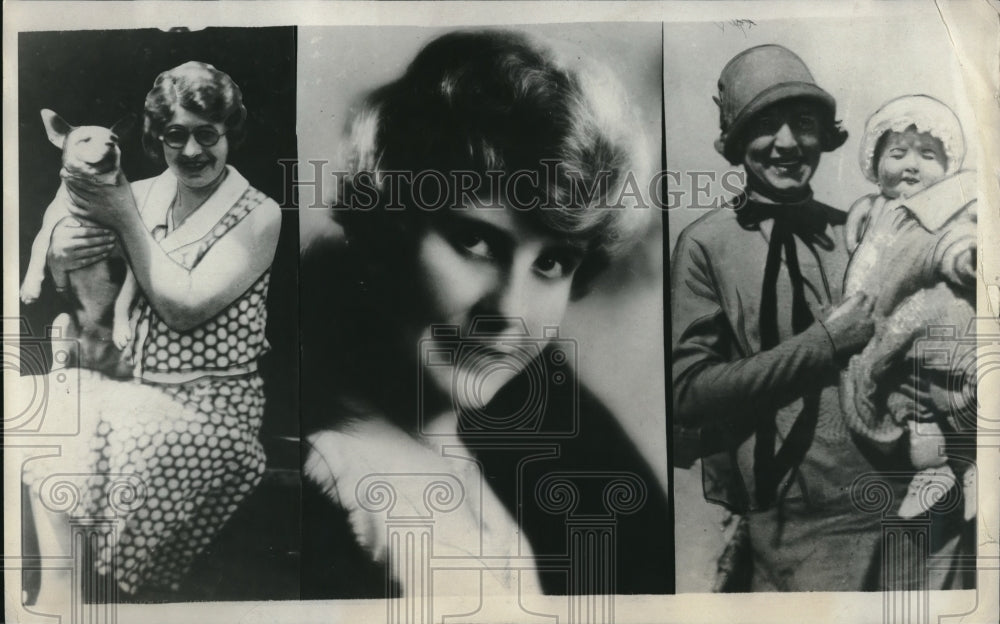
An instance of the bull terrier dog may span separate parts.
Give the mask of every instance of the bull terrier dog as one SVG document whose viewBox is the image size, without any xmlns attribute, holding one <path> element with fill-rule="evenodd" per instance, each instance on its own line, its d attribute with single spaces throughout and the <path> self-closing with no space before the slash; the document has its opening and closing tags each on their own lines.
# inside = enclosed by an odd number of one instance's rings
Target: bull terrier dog
<svg viewBox="0 0 1000 624">
<path fill-rule="evenodd" d="M 131 338 L 129 315 L 135 293 L 134 278 L 118 246 L 109 258 L 65 273 L 50 267 L 57 290 L 67 293 L 72 310 L 59 315 L 53 322 L 53 329 L 60 337 L 75 340 L 79 348 L 67 361 L 53 362 L 53 368 L 73 366 L 95 370 L 114 377 L 130 377 L 132 368 L 126 348 Z M 28 268 L 20 289 L 22 303 L 31 304 L 39 297 L 45 276 L 46 259 L 53 230 L 63 218 L 72 216 L 70 210 L 72 200 L 66 188 L 65 178 L 86 178 L 100 184 L 116 184 L 121 162 L 120 135 L 131 128 L 133 120 L 126 117 L 109 129 L 101 126 L 72 126 L 52 110 L 42 109 L 41 115 L 49 140 L 62 151 L 61 183 L 55 197 L 45 210 L 41 229 L 33 242 Z M 77 217 L 73 217 L 85 225 L 94 225 Z"/>
</svg>

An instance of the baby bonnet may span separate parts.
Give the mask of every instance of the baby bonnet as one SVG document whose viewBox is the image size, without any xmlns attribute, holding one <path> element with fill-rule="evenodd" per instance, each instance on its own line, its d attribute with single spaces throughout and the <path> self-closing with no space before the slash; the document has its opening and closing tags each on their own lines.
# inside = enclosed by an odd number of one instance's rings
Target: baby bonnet
<svg viewBox="0 0 1000 624">
<path fill-rule="evenodd" d="M 866 178 L 872 182 L 877 182 L 877 174 L 875 170 L 877 163 L 873 162 L 876 146 L 880 137 L 887 131 L 903 132 L 911 126 L 915 126 L 918 132 L 927 132 L 942 142 L 948 161 L 945 175 L 952 175 L 960 169 L 964 158 L 966 149 L 962 127 L 954 112 L 945 104 L 930 96 L 920 94 L 902 96 L 887 102 L 868 119 L 861 142 L 859 158 L 861 168 Z"/>
</svg>

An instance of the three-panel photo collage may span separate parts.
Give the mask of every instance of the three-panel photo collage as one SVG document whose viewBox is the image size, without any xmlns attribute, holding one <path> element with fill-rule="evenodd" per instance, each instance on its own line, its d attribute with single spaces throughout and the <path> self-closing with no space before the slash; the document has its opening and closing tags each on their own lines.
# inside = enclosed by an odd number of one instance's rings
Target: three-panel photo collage
<svg viewBox="0 0 1000 624">
<path fill-rule="evenodd" d="M 20 411 L 5 414 L 6 444 L 19 443 L 21 565 L 22 607 L 39 614 L 58 604 L 296 601 L 397 598 L 427 623 L 470 614 L 491 600 L 510 606 L 514 620 L 599 621 L 610 595 L 975 589 L 976 585 L 976 342 L 964 339 L 976 316 L 978 134 L 947 27 L 901 14 L 897 23 L 846 19 L 697 22 L 548 23 L 517 26 L 276 26 L 19 32 L 17 42 Z"/>
</svg>

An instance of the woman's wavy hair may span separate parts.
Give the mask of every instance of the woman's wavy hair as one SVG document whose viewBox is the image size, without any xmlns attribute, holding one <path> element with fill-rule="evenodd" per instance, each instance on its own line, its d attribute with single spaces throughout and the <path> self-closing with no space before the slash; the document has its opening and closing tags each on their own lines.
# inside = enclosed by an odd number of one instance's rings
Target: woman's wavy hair
<svg viewBox="0 0 1000 624">
<path fill-rule="evenodd" d="M 159 74 L 145 100 L 142 142 L 144 151 L 157 162 L 163 163 L 163 149 L 159 138 L 178 106 L 214 122 L 224 124 L 230 149 L 238 148 L 245 137 L 244 125 L 247 115 L 240 88 L 229 75 L 206 63 L 195 61 L 190 61 Z"/>
<path fill-rule="evenodd" d="M 537 202 L 536 207 L 518 211 L 543 231 L 585 247 L 585 257 L 574 277 L 573 297 L 583 296 L 593 278 L 645 230 L 651 210 L 638 207 L 636 201 L 618 203 L 628 175 L 645 192 L 649 171 L 638 159 L 644 152 L 638 128 L 621 85 L 608 70 L 585 59 L 583 54 L 562 54 L 519 32 L 491 30 L 451 32 L 432 41 L 418 54 L 401 77 L 369 94 L 348 123 L 345 161 L 348 174 L 340 195 L 334 199 L 334 218 L 344 229 L 351 247 L 384 257 L 384 251 L 406 243 L 408 233 L 421 226 L 416 220 L 432 217 L 435 211 L 415 209 L 413 205 L 386 207 L 396 197 L 408 202 L 418 191 L 390 172 L 469 172 L 483 181 L 498 173 L 534 172 L 541 181 L 518 195 L 518 200 Z M 371 204 L 360 210 L 356 201 L 364 185 Z M 456 190 L 449 185 L 449 198 L 457 200 Z M 591 195 L 573 190 L 596 189 Z"/>
</svg>

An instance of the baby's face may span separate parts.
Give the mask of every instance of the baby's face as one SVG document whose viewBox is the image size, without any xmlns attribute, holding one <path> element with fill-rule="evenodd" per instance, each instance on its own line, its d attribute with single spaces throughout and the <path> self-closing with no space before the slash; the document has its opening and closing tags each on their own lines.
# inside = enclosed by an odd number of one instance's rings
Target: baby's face
<svg viewBox="0 0 1000 624">
<path fill-rule="evenodd" d="M 909 197 L 943 178 L 947 167 L 947 157 L 940 140 L 925 132 L 918 132 L 912 127 L 903 132 L 891 132 L 887 138 L 878 163 L 877 173 L 878 183 L 884 196 L 891 198 Z"/>
</svg>

